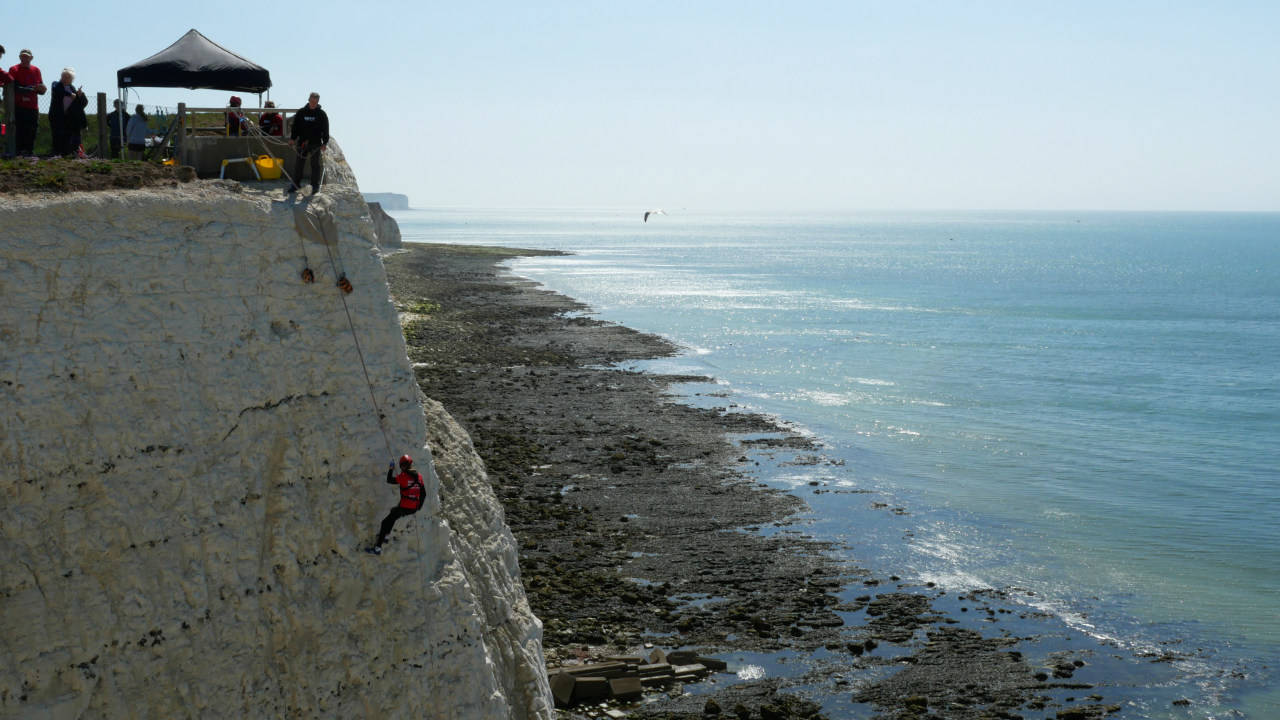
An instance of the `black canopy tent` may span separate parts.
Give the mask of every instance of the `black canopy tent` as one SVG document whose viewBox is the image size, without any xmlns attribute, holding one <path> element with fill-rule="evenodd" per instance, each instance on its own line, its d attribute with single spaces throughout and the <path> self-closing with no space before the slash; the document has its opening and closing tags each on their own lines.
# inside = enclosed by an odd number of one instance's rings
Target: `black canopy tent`
<svg viewBox="0 0 1280 720">
<path fill-rule="evenodd" d="M 268 70 L 213 42 L 196 30 L 192 29 L 181 38 L 163 51 L 117 72 L 118 88 L 157 87 L 236 91 L 262 94 L 272 86 Z"/>
<path fill-rule="evenodd" d="M 139 62 L 117 71 L 117 77 L 121 106 L 127 108 L 127 89 L 138 87 L 204 89 L 257 93 L 261 105 L 261 94 L 268 91 L 272 84 L 268 70 L 213 42 L 195 29 L 191 29 L 169 47 Z M 125 128 L 123 124 L 120 130 L 122 145 L 124 141 Z"/>
</svg>

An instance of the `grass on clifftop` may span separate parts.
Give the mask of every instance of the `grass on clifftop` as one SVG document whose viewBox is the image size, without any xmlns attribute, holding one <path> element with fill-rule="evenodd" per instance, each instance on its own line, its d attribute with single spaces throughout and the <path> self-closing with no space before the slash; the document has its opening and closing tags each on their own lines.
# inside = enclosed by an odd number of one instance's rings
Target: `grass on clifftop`
<svg viewBox="0 0 1280 720">
<path fill-rule="evenodd" d="M 150 187 L 177 181 L 177 168 L 149 162 L 94 159 L 61 159 L 13 158 L 0 161 L 0 193 L 28 193 L 101 190 Z"/>
</svg>

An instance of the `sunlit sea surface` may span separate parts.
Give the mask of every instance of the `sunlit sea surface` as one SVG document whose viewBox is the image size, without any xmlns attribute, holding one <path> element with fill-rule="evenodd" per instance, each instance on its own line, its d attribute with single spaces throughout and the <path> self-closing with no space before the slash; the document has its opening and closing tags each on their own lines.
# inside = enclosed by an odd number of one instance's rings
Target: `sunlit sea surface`
<svg viewBox="0 0 1280 720">
<path fill-rule="evenodd" d="M 433 210 L 394 212 L 405 240 L 566 250 L 574 255 L 514 260 L 512 271 L 589 304 L 600 317 L 670 338 L 688 351 L 659 369 L 713 374 L 739 404 L 778 416 L 811 432 L 842 465 L 799 467 L 775 482 L 869 489 L 907 511 L 900 534 L 866 538 L 837 501 L 815 502 L 816 528 L 848 541 L 856 561 L 955 589 L 1018 588 L 1025 599 L 1103 641 L 1140 652 L 1179 651 L 1178 677 L 1152 701 L 1127 707 L 1123 717 L 1280 717 L 1280 238 L 1280 214 L 1112 213 L 919 213 L 768 216 L 674 210 L 642 221 L 643 210 Z M 1168 697 L 1190 697 L 1191 707 L 1171 706 Z M 868 503 L 866 496 L 844 495 L 844 503 Z"/>
</svg>

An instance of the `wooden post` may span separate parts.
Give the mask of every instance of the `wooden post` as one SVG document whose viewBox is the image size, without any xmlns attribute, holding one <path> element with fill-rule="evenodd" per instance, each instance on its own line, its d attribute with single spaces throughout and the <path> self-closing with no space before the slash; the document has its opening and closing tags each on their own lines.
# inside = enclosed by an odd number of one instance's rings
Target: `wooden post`
<svg viewBox="0 0 1280 720">
<path fill-rule="evenodd" d="M 96 156 L 102 158 L 110 158 L 110 153 L 109 134 L 107 120 L 108 116 L 107 111 L 107 100 L 105 92 L 98 92 L 97 97 L 98 127 L 98 147 Z"/>
<path fill-rule="evenodd" d="M 186 107 L 185 103 L 178 103 L 177 108 L 177 134 L 175 138 L 175 155 L 178 165 L 189 165 L 185 150 L 186 128 Z"/>
<path fill-rule="evenodd" d="M 143 159 L 160 162 L 164 161 L 163 151 L 166 146 L 178 127 L 180 122 L 180 117 L 175 116 L 170 122 L 167 130 L 160 140 L 159 144 L 153 146 L 149 152 L 151 154 Z"/>
</svg>

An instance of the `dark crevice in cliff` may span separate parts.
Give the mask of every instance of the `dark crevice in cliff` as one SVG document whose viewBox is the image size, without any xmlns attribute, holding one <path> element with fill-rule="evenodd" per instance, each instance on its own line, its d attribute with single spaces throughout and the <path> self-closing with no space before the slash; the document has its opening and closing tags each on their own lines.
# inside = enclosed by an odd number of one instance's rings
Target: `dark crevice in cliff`
<svg viewBox="0 0 1280 720">
<path fill-rule="evenodd" d="M 273 402 L 269 402 L 259 405 L 247 407 L 243 409 L 238 413 L 237 418 L 242 418 L 247 413 L 253 411 L 269 411 L 281 406 L 288 404 L 300 399 L 316 399 L 329 396 L 328 390 L 317 394 L 294 394 Z M 239 428 L 240 423 L 238 422 L 232 426 L 224 436 L 222 440 L 225 441 Z"/>
</svg>

